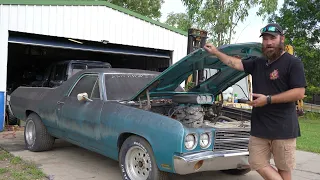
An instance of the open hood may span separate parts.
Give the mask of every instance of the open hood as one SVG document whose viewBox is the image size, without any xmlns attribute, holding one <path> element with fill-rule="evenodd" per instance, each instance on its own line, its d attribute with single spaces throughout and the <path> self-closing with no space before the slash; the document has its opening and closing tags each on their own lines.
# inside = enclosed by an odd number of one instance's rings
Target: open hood
<svg viewBox="0 0 320 180">
<path fill-rule="evenodd" d="M 208 53 L 203 49 L 198 49 L 171 66 L 154 79 L 145 87 L 134 96 L 131 100 L 136 100 L 139 98 L 146 98 L 146 92 L 150 93 L 150 97 L 166 97 L 171 96 L 178 93 L 210 93 L 214 95 L 217 95 L 243 78 L 248 75 L 242 71 L 238 71 L 229 67 L 221 62 L 217 57 L 212 55 Z M 237 56 L 243 59 L 247 60 L 254 57 L 258 57 L 262 56 L 261 43 L 243 43 L 237 44 L 225 45 L 217 48 L 222 52 L 231 56 Z M 185 81 L 191 74 L 192 76 L 194 70 L 205 70 L 205 74 L 207 74 L 209 69 L 217 71 L 216 73 L 201 83 L 191 89 L 187 92 L 177 92 L 175 91 L 183 81 Z"/>
</svg>

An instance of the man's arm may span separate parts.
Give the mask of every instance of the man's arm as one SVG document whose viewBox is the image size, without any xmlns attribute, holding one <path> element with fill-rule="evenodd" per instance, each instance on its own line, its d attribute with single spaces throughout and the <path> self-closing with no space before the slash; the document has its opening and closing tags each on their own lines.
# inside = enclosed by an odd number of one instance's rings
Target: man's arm
<svg viewBox="0 0 320 180">
<path fill-rule="evenodd" d="M 272 96 L 271 101 L 273 103 L 281 103 L 292 102 L 303 99 L 304 97 L 305 91 L 305 87 L 307 86 L 305 77 L 303 64 L 301 60 L 294 60 L 290 65 L 289 70 L 290 68 L 289 77 L 289 87 L 291 90 Z"/>
<path fill-rule="evenodd" d="M 204 49 L 208 51 L 210 53 L 217 56 L 222 62 L 230 67 L 240 71 L 244 71 L 244 68 L 241 59 L 234 57 L 229 56 L 219 51 L 216 47 L 211 44 L 206 44 L 204 47 Z"/>
<path fill-rule="evenodd" d="M 289 70 L 290 68 L 289 77 L 289 86 L 290 90 L 274 95 L 271 96 L 271 104 L 283 103 L 294 102 L 300 100 L 304 98 L 306 83 L 303 64 L 300 60 L 297 60 L 291 64 Z M 258 107 L 263 106 L 267 104 L 267 96 L 262 94 L 252 94 L 254 95 L 252 96 L 257 98 L 253 101 L 248 103 L 254 107 Z"/>
<path fill-rule="evenodd" d="M 274 94 L 271 98 L 271 102 L 272 104 L 283 103 L 294 102 L 300 100 L 304 98 L 305 90 L 305 88 L 296 88 L 289 90 L 279 94 L 275 95 Z"/>
<path fill-rule="evenodd" d="M 235 57 L 229 56 L 217 50 L 217 52 L 215 54 L 222 62 L 230 67 L 240 71 L 244 71 L 244 69 L 241 59 L 239 59 Z"/>
<path fill-rule="evenodd" d="M 285 103 L 294 102 L 300 100 L 304 98 L 305 88 L 294 88 L 276 95 L 272 95 L 271 98 L 271 104 Z M 248 104 L 255 107 L 259 107 L 264 106 L 268 103 L 267 98 L 267 96 L 263 94 L 256 94 L 254 93 L 253 95 L 256 99 L 250 102 L 248 102 Z"/>
</svg>

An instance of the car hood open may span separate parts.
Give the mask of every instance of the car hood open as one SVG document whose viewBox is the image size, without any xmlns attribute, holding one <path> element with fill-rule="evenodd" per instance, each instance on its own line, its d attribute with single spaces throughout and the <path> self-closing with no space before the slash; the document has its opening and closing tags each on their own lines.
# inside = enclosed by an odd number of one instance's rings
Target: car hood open
<svg viewBox="0 0 320 180">
<path fill-rule="evenodd" d="M 215 56 L 210 54 L 203 49 L 199 49 L 186 56 L 182 59 L 168 68 L 158 76 L 149 83 L 130 100 L 136 100 L 140 98 L 146 98 L 146 92 L 150 93 L 150 97 L 166 97 L 174 95 L 172 94 L 185 93 L 210 93 L 216 95 L 222 92 L 226 89 L 234 84 L 243 78 L 248 75 L 245 72 L 236 70 L 231 68 L 224 64 Z M 262 57 L 261 43 L 242 43 L 240 44 L 235 44 L 225 45 L 217 48 L 222 52 L 231 56 L 236 56 L 240 57 L 245 60 L 255 57 Z M 179 92 L 175 91 L 183 81 L 185 81 L 191 74 L 192 76 L 194 70 L 202 70 L 205 69 L 215 69 L 219 71 L 217 73 L 191 89 L 187 92 Z"/>
</svg>

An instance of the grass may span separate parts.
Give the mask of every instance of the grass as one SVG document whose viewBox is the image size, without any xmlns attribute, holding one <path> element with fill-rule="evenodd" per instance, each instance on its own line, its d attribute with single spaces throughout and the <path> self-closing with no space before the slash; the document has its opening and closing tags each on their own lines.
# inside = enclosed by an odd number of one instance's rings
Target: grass
<svg viewBox="0 0 320 180">
<path fill-rule="evenodd" d="M 320 153 L 320 114 L 318 113 L 306 113 L 304 116 L 299 118 L 299 120 L 301 131 L 301 135 L 302 136 L 297 139 L 297 149 L 316 153 Z"/>
<path fill-rule="evenodd" d="M 36 165 L 30 162 L 23 161 L 20 157 L 16 157 L 5 151 L 0 149 L 0 180 L 42 180 L 46 179 L 46 175 L 39 169 L 36 166 Z"/>
</svg>

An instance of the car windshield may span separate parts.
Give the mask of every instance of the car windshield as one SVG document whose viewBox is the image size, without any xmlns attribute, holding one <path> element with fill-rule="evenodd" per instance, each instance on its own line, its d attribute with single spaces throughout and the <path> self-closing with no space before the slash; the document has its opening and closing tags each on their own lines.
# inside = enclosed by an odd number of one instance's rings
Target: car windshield
<svg viewBox="0 0 320 180">
<path fill-rule="evenodd" d="M 134 96 L 135 95 L 150 82 L 156 77 L 159 75 L 155 74 L 143 74 L 130 73 L 126 74 L 106 74 L 105 77 L 105 82 L 107 97 L 108 100 L 128 100 Z"/>
<path fill-rule="evenodd" d="M 87 68 L 89 69 L 102 68 L 110 68 L 110 65 L 108 64 L 88 64 Z"/>
</svg>

